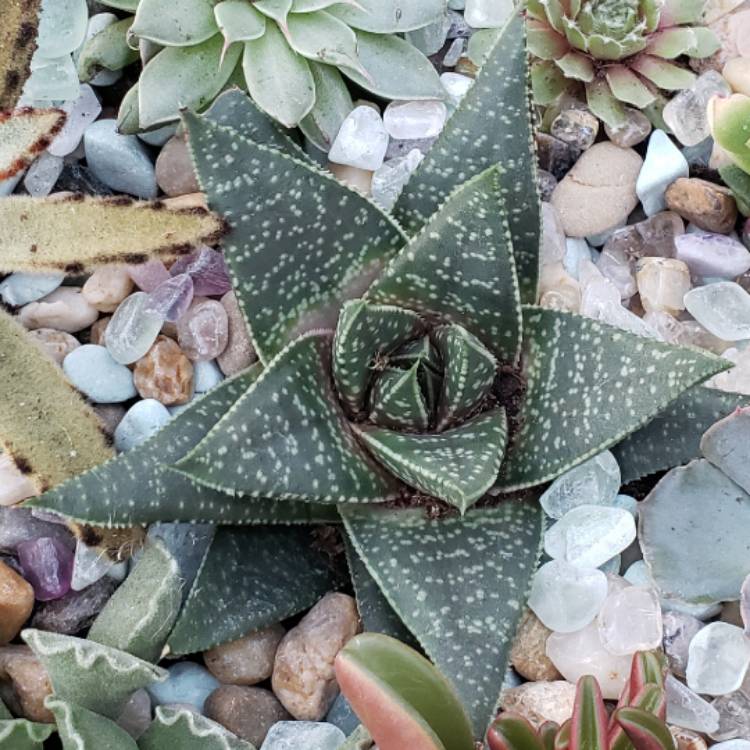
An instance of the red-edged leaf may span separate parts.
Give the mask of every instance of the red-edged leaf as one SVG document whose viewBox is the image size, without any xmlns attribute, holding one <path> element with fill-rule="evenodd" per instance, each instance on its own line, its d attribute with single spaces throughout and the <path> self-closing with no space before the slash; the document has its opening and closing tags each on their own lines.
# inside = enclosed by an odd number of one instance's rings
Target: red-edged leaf
<svg viewBox="0 0 750 750">
<path fill-rule="evenodd" d="M 589 675 L 585 675 L 578 680 L 575 703 L 571 723 L 569 750 L 607 750 L 608 744 L 607 728 L 608 718 L 600 687 L 595 678 Z"/>
<path fill-rule="evenodd" d="M 555 750 L 555 740 L 560 728 L 558 724 L 552 721 L 546 721 L 540 727 L 537 733 L 541 741 L 544 750 Z"/>
<path fill-rule="evenodd" d="M 634 653 L 629 681 L 630 696 L 629 705 L 634 705 L 634 699 L 647 684 L 655 684 L 663 688 L 665 676 L 666 664 L 663 655 L 653 651 Z"/>
<path fill-rule="evenodd" d="M 568 718 L 561 726 L 554 739 L 554 750 L 567 750 L 570 743 L 570 735 L 572 722 Z"/>
<path fill-rule="evenodd" d="M 545 750 L 540 738 L 530 723 L 520 715 L 512 713 L 506 713 L 494 722 L 489 731 L 487 737 L 490 750 Z"/>
<path fill-rule="evenodd" d="M 616 710 L 615 717 L 637 750 L 674 750 L 676 744 L 666 723 L 658 717 L 640 708 L 628 707 Z"/>
<path fill-rule="evenodd" d="M 654 683 L 647 683 L 633 699 L 628 707 L 638 708 L 654 715 L 663 720 L 666 720 L 666 698 L 665 691 L 658 685 Z M 610 720 L 609 733 L 609 750 L 632 750 L 633 745 L 621 726 L 617 721 L 614 712 Z"/>
</svg>

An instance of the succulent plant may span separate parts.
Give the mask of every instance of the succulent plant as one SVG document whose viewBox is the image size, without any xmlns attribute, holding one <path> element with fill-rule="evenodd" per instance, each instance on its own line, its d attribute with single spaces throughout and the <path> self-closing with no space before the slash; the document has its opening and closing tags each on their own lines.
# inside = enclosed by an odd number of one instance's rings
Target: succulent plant
<svg viewBox="0 0 750 750">
<path fill-rule="evenodd" d="M 541 104 L 549 104 L 571 85 L 584 85 L 589 108 L 609 126 L 615 127 L 625 120 L 625 103 L 644 110 L 655 103 L 660 89 L 672 91 L 689 87 L 695 79 L 695 74 L 673 61 L 684 55 L 699 58 L 710 56 L 720 47 L 719 41 L 711 30 L 697 24 L 701 21 L 705 0 L 529 0 L 527 4 L 529 49 L 537 59 L 531 68 L 535 98 Z"/>
<path fill-rule="evenodd" d="M 39 24 L 39 17 L 41 6 L 41 0 L 8 0 L 3 7 L 3 22 L 0 28 L 0 111 L 12 110 L 16 107 L 24 85 L 30 74 L 31 59 L 36 48 L 36 40 Z"/>
<path fill-rule="evenodd" d="M 715 142 L 726 151 L 730 158 L 745 172 L 750 173 L 750 97 L 740 94 L 734 94 L 729 97 L 714 97 L 710 100 L 708 108 L 708 119 Z"/>
<path fill-rule="evenodd" d="M 176 4 L 166 4 L 158 0 L 139 0 L 132 26 L 105 30 L 111 41 L 94 36 L 83 49 L 81 73 L 87 78 L 103 68 L 112 69 L 130 63 L 123 41 L 127 32 L 131 46 L 141 41 L 161 47 L 146 63 L 137 86 L 122 104 L 119 121 L 123 131 L 154 127 L 178 119 L 180 108 L 204 109 L 230 81 L 245 88 L 259 107 L 286 127 L 300 126 L 313 141 L 327 148 L 353 103 L 343 76 L 378 96 L 393 99 L 441 99 L 444 93 L 437 74 L 429 60 L 400 34 L 427 26 L 445 16 L 445 0 L 423 0 L 405 3 L 394 0 L 227 0 L 181 0 Z M 111 0 L 105 4 L 122 7 L 120 0 Z M 103 61 L 108 49 L 119 49 Z"/>
</svg>

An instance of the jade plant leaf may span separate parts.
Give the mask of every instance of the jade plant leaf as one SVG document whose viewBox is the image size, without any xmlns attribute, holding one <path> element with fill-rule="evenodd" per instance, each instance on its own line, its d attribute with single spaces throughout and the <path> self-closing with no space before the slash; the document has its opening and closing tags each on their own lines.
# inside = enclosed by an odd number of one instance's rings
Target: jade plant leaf
<svg viewBox="0 0 750 750">
<path fill-rule="evenodd" d="M 60 368 L 35 345 L 21 326 L 7 313 L 0 311 L 0 447 L 12 458 L 19 469 L 28 476 L 38 491 L 43 491 L 108 459 L 112 454 L 112 449 L 95 413 L 63 376 Z"/>
<path fill-rule="evenodd" d="M 384 501 L 395 497 L 399 488 L 397 483 L 372 460 L 359 444 L 347 424 L 328 373 L 331 354 L 331 334 L 310 333 L 295 340 L 271 362 L 258 379 L 194 449 L 174 467 L 200 484 L 232 494 L 323 503 Z"/>
<path fill-rule="evenodd" d="M 495 165 L 500 169 L 500 190 L 508 215 L 522 302 L 535 303 L 538 273 L 540 222 L 536 182 L 534 152 L 527 83 L 525 31 L 525 20 L 518 14 L 514 14 L 493 47 L 472 88 L 466 95 L 401 195 L 393 212 L 410 233 L 418 232 L 458 184 Z"/>
<path fill-rule="evenodd" d="M 366 31 L 384 34 L 404 32 L 421 28 L 439 20 L 445 15 L 445 4 L 443 0 L 421 0 L 417 3 L 400 0 L 357 0 L 356 2 L 340 3 L 328 10 L 352 27 Z"/>
<path fill-rule="evenodd" d="M 23 719 L 13 719 L 9 713 L 7 718 L 0 718 L 0 750 L 42 750 L 44 741 L 55 731 L 54 725 L 33 722 Z"/>
<path fill-rule="evenodd" d="M 406 307 L 427 315 L 436 314 L 448 321 L 462 325 L 486 344 L 501 361 L 514 362 L 518 357 L 521 338 L 521 310 L 512 245 L 500 186 L 502 178 L 497 167 L 491 167 L 462 185 L 450 195 L 440 211 L 433 215 L 422 229 L 394 259 L 369 289 L 366 296 L 373 301 Z"/>
<path fill-rule="evenodd" d="M 342 76 L 335 67 L 321 64 L 309 62 L 315 85 L 316 97 L 315 105 L 310 112 L 298 125 L 308 140 L 312 141 L 322 151 L 328 152 L 344 120 L 354 107 L 350 92 Z"/>
<path fill-rule="evenodd" d="M 521 413 L 523 424 L 514 437 L 514 444 L 498 484 L 506 490 L 532 486 L 551 479 L 588 458 L 608 448 L 650 420 L 686 390 L 728 367 L 731 363 L 693 348 L 675 347 L 634 335 L 577 315 L 528 306 L 524 308 L 524 337 L 527 389 Z"/>
<path fill-rule="evenodd" d="M 205 41 L 216 34 L 217 28 L 213 10 L 216 0 L 173 0 L 167 4 L 160 0 L 140 0 L 132 31 L 135 36 L 168 46 L 193 46 Z"/>
<path fill-rule="evenodd" d="M 139 60 L 139 51 L 129 46 L 127 37 L 132 23 L 132 18 L 127 18 L 109 25 L 97 33 L 84 44 L 77 65 L 78 74 L 81 81 L 89 81 L 103 70 L 117 71 Z"/>
<path fill-rule="evenodd" d="M 0 112 L 0 180 L 4 180 L 13 176 L 28 166 L 49 144 L 54 136 L 63 126 L 67 116 L 62 110 L 52 109 L 22 109 L 14 112 Z"/>
<path fill-rule="evenodd" d="M 342 692 L 376 743 L 383 748 L 407 747 L 411 750 L 473 750 L 475 745 L 470 721 L 452 686 L 433 665 L 416 651 L 397 640 L 381 634 L 365 633 L 350 640 L 337 656 L 335 663 L 336 678 Z"/>
<path fill-rule="evenodd" d="M 130 735 L 113 721 L 85 708 L 52 696 L 46 699 L 45 704 L 54 714 L 64 750 L 138 750 L 138 745 Z"/>
<path fill-rule="evenodd" d="M 256 750 L 251 744 L 242 740 L 215 722 L 188 709 L 177 709 L 157 706 L 155 719 L 138 741 L 139 750 L 164 750 L 169 747 L 178 750 Z"/>
<path fill-rule="evenodd" d="M 430 658 L 454 685 L 471 718 L 475 734 L 482 736 L 495 708 L 506 669 L 510 647 L 541 551 L 543 516 L 535 503 L 507 501 L 497 506 L 470 510 L 466 515 L 428 519 L 422 509 L 395 510 L 377 506 L 342 506 L 340 510 L 348 533 L 358 554 L 394 609 L 418 640 Z M 457 591 L 461 592 L 461 607 L 455 606 Z"/>
<path fill-rule="evenodd" d="M 225 217 L 231 228 L 223 243 L 236 291 L 262 362 L 267 363 L 290 339 L 310 329 L 333 327 L 342 301 L 360 295 L 404 240 L 401 231 L 387 215 L 361 195 L 343 185 L 334 178 L 305 163 L 241 137 L 238 133 L 186 112 L 184 117 L 198 177 L 212 207 Z M 237 188 L 227 189 L 228 183 L 237 183 Z"/>
<path fill-rule="evenodd" d="M 3 18 L 0 27 L 0 111 L 15 109 L 24 85 L 30 74 L 30 65 L 32 56 L 36 48 L 36 39 L 39 23 L 39 16 L 41 8 L 41 0 L 9 0 L 3 4 Z"/>
<path fill-rule="evenodd" d="M 27 629 L 20 634 L 47 670 L 56 696 L 63 700 L 111 718 L 117 718 L 124 705 L 135 690 L 165 679 L 168 673 L 163 669 L 121 651 L 107 647 L 91 641 L 56 633 Z"/>
<path fill-rule="evenodd" d="M 736 200 L 739 211 L 746 217 L 750 217 L 750 174 L 734 164 L 722 166 L 719 171 L 723 182 L 732 192 Z"/>
<path fill-rule="evenodd" d="M 60 272 L 80 274 L 102 265 L 117 263 L 137 264 L 156 258 L 172 259 L 200 244 L 216 244 L 225 232 L 225 224 L 218 216 L 200 207 L 169 209 L 160 202 L 141 202 L 122 196 L 99 198 L 72 195 L 64 198 L 36 198 L 25 196 L 11 196 L 0 201 L 0 224 L 4 228 L 0 242 L 0 272 Z"/>
<path fill-rule="evenodd" d="M 202 651 L 280 621 L 310 607 L 334 585 L 327 561 L 313 546 L 314 541 L 310 529 L 284 526 L 266 527 L 247 528 L 220 527 L 208 549 L 190 594 L 168 639 L 168 647 L 173 654 L 180 655 Z"/>
<path fill-rule="evenodd" d="M 157 662 L 170 631 L 176 620 L 182 600 L 181 593 L 182 580 L 178 564 L 162 543 L 153 542 L 148 545 L 135 567 L 125 581 L 112 596 L 96 618 L 88 634 L 88 639 L 131 654 L 145 661 Z"/>
</svg>

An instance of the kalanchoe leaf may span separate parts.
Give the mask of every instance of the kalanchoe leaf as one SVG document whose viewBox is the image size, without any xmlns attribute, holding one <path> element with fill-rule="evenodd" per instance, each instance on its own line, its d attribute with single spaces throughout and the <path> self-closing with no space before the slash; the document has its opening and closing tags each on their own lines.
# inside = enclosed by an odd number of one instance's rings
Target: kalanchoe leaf
<svg viewBox="0 0 750 750">
<path fill-rule="evenodd" d="M 22 719 L 13 719 L 8 712 L 8 716 L 0 719 L 0 750 L 43 750 L 43 743 L 55 730 L 54 725 L 37 723 Z"/>
<path fill-rule="evenodd" d="M 388 266 L 367 292 L 367 298 L 373 301 L 403 306 L 428 315 L 436 315 L 465 327 L 487 345 L 500 360 L 514 362 L 519 354 L 521 326 L 520 301 L 512 246 L 501 189 L 502 177 L 497 167 L 492 167 L 460 186 L 424 227 Z"/>
<path fill-rule="evenodd" d="M 571 723 L 569 750 L 607 750 L 608 744 L 607 728 L 608 718 L 600 688 L 595 678 L 587 675 L 578 680 L 576 698 Z"/>
<path fill-rule="evenodd" d="M 74 703 L 65 701 L 53 696 L 46 699 L 45 704 L 55 716 L 60 737 L 64 750 L 99 750 L 103 748 L 107 750 L 138 750 L 138 745 L 130 735 L 113 721 Z M 101 689 L 106 690 L 108 686 L 102 685 Z"/>
<path fill-rule="evenodd" d="M 501 195 L 508 215 L 522 301 L 535 302 L 538 276 L 540 225 L 531 124 L 528 99 L 524 19 L 514 13 L 487 59 L 474 84 L 399 198 L 394 212 L 410 232 L 415 232 L 424 225 L 462 179 L 468 179 L 496 164 L 501 168 Z"/>
<path fill-rule="evenodd" d="M 423 432 L 430 426 L 430 412 L 421 388 L 419 374 L 420 366 L 416 363 L 408 369 L 389 368 L 381 373 L 372 389 L 370 418 L 374 423 L 397 430 L 405 430 Z"/>
<path fill-rule="evenodd" d="M 331 354 L 331 334 L 313 333 L 297 339 L 276 357 L 257 380 L 207 435 L 175 468 L 201 484 L 233 494 L 322 503 L 357 502 L 374 502 L 392 499 L 398 491 L 397 483 L 377 466 L 359 445 L 348 427 L 328 372 Z"/>
<path fill-rule="evenodd" d="M 90 81 L 99 72 L 104 70 L 117 71 L 139 60 L 139 53 L 128 45 L 127 38 L 132 22 L 130 17 L 111 24 L 107 26 L 85 42 L 78 60 L 77 69 L 81 81 Z"/>
<path fill-rule="evenodd" d="M 400 747 L 407 747 L 411 750 L 472 750 L 474 746 L 471 725 L 458 697 L 449 683 L 432 664 L 413 649 L 394 639 L 380 634 L 366 633 L 351 639 L 337 656 L 335 664 L 337 682 L 359 718 L 382 750 L 395 750 Z"/>
<path fill-rule="evenodd" d="M 674 750 L 675 742 L 667 725 L 660 719 L 647 711 L 637 708 L 627 707 L 618 709 L 614 715 L 616 720 L 622 727 L 637 750 Z"/>
<path fill-rule="evenodd" d="M 463 516 L 428 519 L 423 509 L 395 510 L 377 506 L 340 508 L 348 532 L 358 554 L 399 616 L 417 638 L 429 656 L 454 685 L 471 717 L 475 735 L 482 736 L 495 708 L 506 669 L 511 642 L 523 609 L 523 603 L 541 551 L 542 515 L 535 503 L 508 501 L 496 507 L 473 509 Z M 456 593 L 461 590 L 462 607 L 455 606 Z M 503 595 L 487 596 L 487 591 L 502 591 Z"/>
<path fill-rule="evenodd" d="M 510 712 L 504 714 L 492 724 L 488 733 L 487 739 L 490 750 L 545 750 L 545 747 L 537 733 L 528 721 L 522 716 Z"/>
<path fill-rule="evenodd" d="M 672 346 L 640 337 L 577 315 L 528 306 L 524 308 L 524 336 L 527 389 L 521 415 L 523 422 L 516 436 L 499 485 L 506 489 L 532 486 L 554 478 L 566 470 L 613 445 L 651 419 L 687 389 L 725 369 L 728 363 L 712 355 L 693 349 Z"/>
<path fill-rule="evenodd" d="M 175 750 L 255 750 L 252 745 L 242 740 L 215 722 L 189 709 L 158 706 L 156 710 L 156 717 L 146 731 L 138 740 L 139 750 L 164 750 L 169 747 Z"/>
<path fill-rule="evenodd" d="M 177 617 L 181 602 L 181 578 L 178 564 L 162 543 L 157 541 L 149 544 L 133 570 L 125 581 L 109 600 L 97 617 L 88 634 L 88 639 L 131 654 L 146 661 L 154 662 L 158 661 L 170 630 Z"/>
<path fill-rule="evenodd" d="M 133 25 L 132 32 L 135 36 L 168 46 L 193 45 L 203 42 L 214 36 L 218 30 L 213 11 L 214 2 L 210 0 L 176 0 L 170 3 L 164 3 L 159 0 L 140 0 Z"/>
<path fill-rule="evenodd" d="M 4 180 L 13 176 L 29 165 L 49 144 L 54 135 L 63 127 L 67 115 L 60 109 L 22 109 L 15 112 L 0 112 L 0 180 Z"/>
<path fill-rule="evenodd" d="M 20 634 L 47 670 L 56 696 L 64 700 L 108 717 L 117 718 L 124 705 L 135 690 L 165 679 L 168 673 L 164 670 L 129 654 L 83 639 L 49 632 L 27 629 Z"/>
<path fill-rule="evenodd" d="M 16 107 L 24 85 L 29 76 L 31 59 L 36 47 L 36 37 L 38 29 L 41 0 L 10 0 L 3 5 L 3 20 L 0 26 L 0 111 L 11 110 Z"/>
<path fill-rule="evenodd" d="M 251 330 L 261 361 L 268 362 L 289 339 L 306 330 L 334 325 L 341 300 L 359 295 L 403 240 L 403 234 L 391 219 L 360 194 L 345 187 L 335 179 L 302 162 L 245 139 L 234 132 L 188 113 L 185 118 L 197 173 L 211 206 L 227 218 L 231 228 L 224 244 L 237 295 Z M 243 190 L 225 190 L 226 179 L 243 181 Z M 269 237 L 266 227 L 277 228 Z"/>
<path fill-rule="evenodd" d="M 280 526 L 274 527 L 240 528 L 220 527 L 207 551 L 195 582 L 168 640 L 170 652 L 179 655 L 202 651 L 278 622 L 310 607 L 333 586 L 332 577 L 325 558 L 313 548 L 313 539 L 309 529 Z"/>
<path fill-rule="evenodd" d="M 396 476 L 407 484 L 429 496 L 440 498 L 459 509 L 462 514 L 486 493 L 497 477 L 507 441 L 507 423 L 504 410 L 499 408 L 477 416 L 452 429 L 435 434 L 412 434 L 368 427 L 356 428 L 362 440 L 374 456 Z"/>
</svg>

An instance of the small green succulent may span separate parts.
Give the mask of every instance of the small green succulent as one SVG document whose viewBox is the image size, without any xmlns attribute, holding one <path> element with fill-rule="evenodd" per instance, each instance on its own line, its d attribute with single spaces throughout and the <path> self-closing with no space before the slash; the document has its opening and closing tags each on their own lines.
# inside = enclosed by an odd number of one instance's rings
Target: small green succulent
<svg viewBox="0 0 750 750">
<path fill-rule="evenodd" d="M 737 165 L 746 172 L 750 174 L 750 97 L 740 94 L 734 94 L 729 97 L 713 97 L 709 103 L 708 116 L 712 134 L 717 144 L 723 148 Z"/>
<path fill-rule="evenodd" d="M 531 70 L 535 97 L 540 104 L 549 104 L 572 84 L 585 85 L 588 104 L 594 113 L 614 128 L 625 119 L 624 103 L 645 110 L 658 101 L 660 89 L 672 91 L 690 87 L 696 75 L 672 61 L 684 55 L 697 58 L 709 57 L 721 46 L 711 29 L 699 25 L 706 0 L 528 0 L 527 7 L 529 49 L 536 59 Z"/>
</svg>

